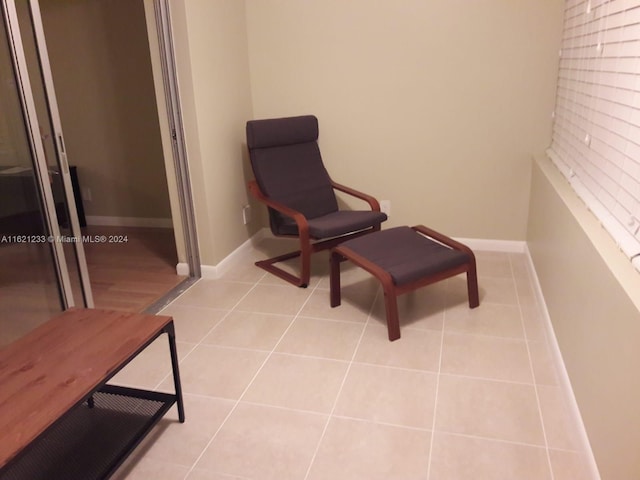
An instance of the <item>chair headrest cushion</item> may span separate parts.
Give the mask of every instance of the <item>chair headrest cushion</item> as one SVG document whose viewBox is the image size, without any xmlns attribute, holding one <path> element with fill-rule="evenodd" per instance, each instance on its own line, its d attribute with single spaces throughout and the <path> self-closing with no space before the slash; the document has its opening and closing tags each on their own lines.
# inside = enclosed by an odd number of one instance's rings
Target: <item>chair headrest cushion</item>
<svg viewBox="0 0 640 480">
<path fill-rule="evenodd" d="M 318 140 L 318 121 L 316 117 L 312 115 L 289 117 L 273 119 L 254 120 L 248 121 L 246 126 L 247 144 L 249 149 L 273 147 L 303 143 L 312 142 Z"/>
</svg>

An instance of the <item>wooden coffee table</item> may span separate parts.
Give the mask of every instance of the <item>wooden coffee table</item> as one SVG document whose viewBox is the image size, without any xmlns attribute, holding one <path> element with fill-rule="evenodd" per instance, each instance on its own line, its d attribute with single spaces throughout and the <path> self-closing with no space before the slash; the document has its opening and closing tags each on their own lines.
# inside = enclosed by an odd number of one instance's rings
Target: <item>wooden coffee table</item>
<svg viewBox="0 0 640 480">
<path fill-rule="evenodd" d="M 89 309 L 72 309 L 60 314 L 0 351 L 0 479 L 72 479 L 108 478 L 173 404 L 177 403 L 179 421 L 184 422 L 184 408 L 179 375 L 174 326 L 172 317 Z M 164 332 L 168 336 L 175 392 L 171 394 L 110 385 L 106 382 Z"/>
</svg>

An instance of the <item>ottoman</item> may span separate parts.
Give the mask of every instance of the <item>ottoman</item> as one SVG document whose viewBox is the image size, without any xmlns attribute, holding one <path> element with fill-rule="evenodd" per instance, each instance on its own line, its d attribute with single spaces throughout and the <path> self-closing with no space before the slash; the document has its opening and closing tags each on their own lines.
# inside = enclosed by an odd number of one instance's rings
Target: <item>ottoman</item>
<svg viewBox="0 0 640 480">
<path fill-rule="evenodd" d="M 348 260 L 369 272 L 380 281 L 383 289 L 388 329 L 388 336 L 390 341 L 400 338 L 400 330 L 397 303 L 397 296 L 439 281 L 466 272 L 469 308 L 476 308 L 479 304 L 479 298 L 475 257 L 470 248 L 442 234 L 422 225 L 412 227 L 404 226 L 379 231 L 347 241 L 332 249 L 330 260 L 330 299 L 332 308 L 341 304 L 340 279 L 340 262 Z"/>
</svg>

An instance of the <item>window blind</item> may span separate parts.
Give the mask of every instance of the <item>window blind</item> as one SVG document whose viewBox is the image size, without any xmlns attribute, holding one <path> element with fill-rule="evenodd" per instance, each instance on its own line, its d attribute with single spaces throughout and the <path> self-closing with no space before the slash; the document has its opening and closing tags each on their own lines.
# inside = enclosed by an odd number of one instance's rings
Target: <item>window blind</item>
<svg viewBox="0 0 640 480">
<path fill-rule="evenodd" d="M 547 154 L 568 179 L 575 190 L 633 263 L 640 271 L 640 0 L 566 0 L 552 141 Z"/>
</svg>

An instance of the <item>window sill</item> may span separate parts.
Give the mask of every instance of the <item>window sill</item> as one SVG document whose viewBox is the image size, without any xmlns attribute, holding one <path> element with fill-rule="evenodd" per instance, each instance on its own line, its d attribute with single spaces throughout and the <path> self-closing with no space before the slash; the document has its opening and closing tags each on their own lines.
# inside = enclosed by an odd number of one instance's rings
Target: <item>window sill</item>
<svg viewBox="0 0 640 480">
<path fill-rule="evenodd" d="M 634 267 L 627 256 L 619 249 L 613 239 L 574 191 L 567 180 L 547 156 L 543 154 L 535 157 L 535 161 L 541 170 L 579 224 L 610 270 L 639 311 L 640 309 L 640 273 Z"/>
</svg>

